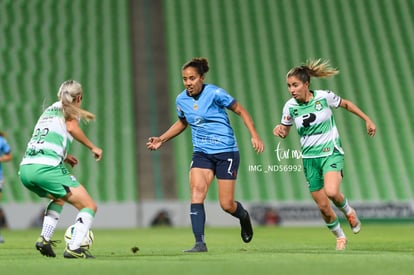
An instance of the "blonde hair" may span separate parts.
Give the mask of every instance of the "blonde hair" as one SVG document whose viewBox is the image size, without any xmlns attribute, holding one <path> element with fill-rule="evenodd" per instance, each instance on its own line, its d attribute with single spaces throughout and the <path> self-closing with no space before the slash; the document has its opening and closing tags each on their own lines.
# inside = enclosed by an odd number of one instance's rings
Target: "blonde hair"
<svg viewBox="0 0 414 275">
<path fill-rule="evenodd" d="M 63 82 L 60 87 L 57 95 L 62 104 L 64 116 L 66 120 L 77 119 L 82 119 L 88 121 L 95 119 L 95 115 L 89 112 L 78 107 L 74 103 L 75 99 L 83 94 L 81 84 L 74 80 L 68 80 Z"/>
<path fill-rule="evenodd" d="M 307 60 L 304 65 L 292 68 L 287 74 L 286 78 L 294 76 L 301 80 L 303 83 L 308 82 L 310 83 L 310 78 L 313 77 L 322 78 L 326 78 L 338 74 L 339 70 L 331 67 L 328 60 L 324 60 L 320 59 L 313 59 Z"/>
</svg>

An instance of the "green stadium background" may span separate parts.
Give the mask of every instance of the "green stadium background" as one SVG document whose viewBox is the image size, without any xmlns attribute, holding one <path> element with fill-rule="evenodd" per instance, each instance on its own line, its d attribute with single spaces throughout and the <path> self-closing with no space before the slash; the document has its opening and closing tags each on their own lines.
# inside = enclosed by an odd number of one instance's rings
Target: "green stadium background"
<svg viewBox="0 0 414 275">
<path fill-rule="evenodd" d="M 241 160 L 236 198 L 248 202 L 310 202 L 303 173 L 292 171 L 302 164 L 294 153 L 300 149 L 297 134 L 293 131 L 286 141 L 273 137 L 272 129 L 279 122 L 283 105 L 289 96 L 285 83 L 285 74 L 291 68 L 311 58 L 329 59 L 332 65 L 339 68 L 340 74 L 332 78 L 312 81 L 311 88 L 331 89 L 341 96 L 354 102 L 373 119 L 377 126 L 377 136 L 371 138 L 366 134 L 364 121 L 343 110 L 335 110 L 336 119 L 346 152 L 343 190 L 354 202 L 414 202 L 413 112 L 414 30 L 414 2 L 410 0 L 189 0 L 139 1 L 113 0 L 0 0 L 0 129 L 7 133 L 14 157 L 13 162 L 4 164 L 6 183 L 3 192 L 3 204 L 43 201 L 22 188 L 17 176 L 18 166 L 35 122 L 44 107 L 54 101 L 60 83 L 67 79 L 75 79 L 82 83 L 85 93 L 84 107 L 97 115 L 97 121 L 83 127 L 92 140 L 104 149 L 104 159 L 99 163 L 95 162 L 88 151 L 78 145 L 73 145 L 73 153 L 80 158 L 80 166 L 73 171 L 99 203 L 111 203 L 174 200 L 185 202 L 189 201 L 188 172 L 192 149 L 189 129 L 157 153 L 145 153 L 145 137 L 158 135 L 176 120 L 174 97 L 183 89 L 180 72 L 183 63 L 193 57 L 203 56 L 208 58 L 211 68 L 206 80 L 224 88 L 245 106 L 252 116 L 266 147 L 264 154 L 257 155 L 251 147 L 249 134 L 240 118 L 230 113 L 240 147 Z M 163 43 L 161 49 L 148 46 L 139 52 L 132 42 L 144 43 L 157 39 Z M 148 86 L 141 90 L 133 66 L 142 66 Z M 207 201 L 216 202 L 217 187 L 212 184 Z M 136 101 L 149 107 L 145 114 L 137 108 Z M 133 28 L 141 28 L 142 37 L 134 36 Z M 143 18 L 136 18 L 142 25 L 131 26 L 139 13 Z M 161 26 L 162 33 L 151 32 L 155 26 Z M 162 83 L 166 89 L 159 92 L 158 83 Z M 172 182 L 166 190 L 165 181 Z M 160 59 L 165 63 L 151 62 Z M 144 61 L 136 60 L 138 54 Z"/>
</svg>

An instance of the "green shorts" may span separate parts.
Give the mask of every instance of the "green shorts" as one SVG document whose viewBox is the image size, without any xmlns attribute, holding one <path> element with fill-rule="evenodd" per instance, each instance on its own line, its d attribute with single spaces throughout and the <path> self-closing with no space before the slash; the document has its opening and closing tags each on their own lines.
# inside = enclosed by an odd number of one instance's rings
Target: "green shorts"
<svg viewBox="0 0 414 275">
<path fill-rule="evenodd" d="M 313 158 L 309 158 L 303 159 L 304 169 L 305 176 L 308 182 L 308 187 L 311 192 L 317 191 L 323 188 L 324 184 L 324 175 L 329 171 L 342 171 L 344 166 L 344 155 L 334 149 L 334 153 L 332 155 L 325 157 Z"/>
<path fill-rule="evenodd" d="M 65 168 L 63 164 L 57 166 L 53 166 L 36 164 L 29 164 L 25 165 L 21 165 L 20 168 L 19 175 L 22 183 L 27 188 L 41 197 L 48 197 L 48 195 L 52 195 L 55 198 L 59 198 L 63 197 L 69 193 L 70 191 L 69 187 L 78 187 L 80 184 L 74 176 Z"/>
</svg>

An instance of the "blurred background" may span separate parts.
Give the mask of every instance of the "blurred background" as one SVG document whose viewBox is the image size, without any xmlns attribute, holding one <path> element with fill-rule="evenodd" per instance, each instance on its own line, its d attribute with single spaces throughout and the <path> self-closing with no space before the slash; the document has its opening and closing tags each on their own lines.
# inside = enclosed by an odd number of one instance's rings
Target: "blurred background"
<svg viewBox="0 0 414 275">
<path fill-rule="evenodd" d="M 37 119 L 45 107 L 56 101 L 58 88 L 64 80 L 75 79 L 82 84 L 84 92 L 83 107 L 97 115 L 97 121 L 81 126 L 93 142 L 104 149 L 103 161 L 96 162 L 88 150 L 75 142 L 72 153 L 80 159 L 80 164 L 71 170 L 99 204 L 95 227 L 149 227 L 158 216 L 167 217 L 173 227 L 190 225 L 188 216 L 189 202 L 188 170 L 192 151 L 190 129 L 155 152 L 149 152 L 145 145 L 148 137 L 161 135 L 176 119 L 175 98 L 182 90 L 181 66 L 193 57 L 206 57 L 211 65 L 206 82 L 221 86 L 237 99 L 251 114 L 266 147 L 264 154 L 257 155 L 251 147 L 249 134 L 240 118 L 231 113 L 230 117 L 238 140 L 241 156 L 236 198 L 246 204 L 257 224 L 286 224 L 321 223 L 319 212 L 310 197 L 303 174 L 299 140 L 294 130 L 285 141 L 273 136 L 272 129 L 280 121 L 283 104 L 290 98 L 285 82 L 285 72 L 311 58 L 326 58 L 341 74 L 327 79 L 312 79 L 311 89 L 328 89 L 355 103 L 377 123 L 377 134 L 373 139 L 366 135 L 365 122 L 343 109 L 334 110 L 345 151 L 345 168 L 342 189 L 364 220 L 414 220 L 413 108 L 414 36 L 414 1 L 408 0 L 88 0 L 0 0 L 0 130 L 6 133 L 14 158 L 3 166 L 5 177 L 2 204 L 9 228 L 23 228 L 36 225 L 47 200 L 38 198 L 23 187 L 17 175 L 20 161 Z M 212 183 L 207 200 L 207 224 L 215 226 L 237 225 L 237 221 L 219 210 L 216 185 Z M 64 215 L 60 227 L 70 225 L 75 215 Z M 64 211 L 75 213 L 70 205 Z"/>
</svg>

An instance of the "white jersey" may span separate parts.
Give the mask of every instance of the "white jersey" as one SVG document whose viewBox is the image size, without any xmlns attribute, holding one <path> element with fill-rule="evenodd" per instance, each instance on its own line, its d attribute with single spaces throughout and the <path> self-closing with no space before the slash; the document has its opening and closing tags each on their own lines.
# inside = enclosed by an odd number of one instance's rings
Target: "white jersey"
<svg viewBox="0 0 414 275">
<path fill-rule="evenodd" d="M 61 102 L 56 102 L 47 108 L 40 117 L 35 126 L 32 137 L 29 142 L 24 156 L 21 165 L 28 164 L 42 164 L 56 166 L 61 163 L 62 163 L 66 156 L 73 138 L 67 131 L 66 125 L 63 113 L 62 104 Z"/>
<path fill-rule="evenodd" d="M 331 155 L 335 148 L 341 153 L 344 154 L 339 135 L 331 108 L 338 108 L 342 99 L 331 91 L 315 90 L 311 101 L 307 103 L 299 103 L 293 98 L 287 101 L 283 109 L 283 114 L 281 124 L 291 126 L 295 123 L 300 139 L 302 150 L 302 154 L 303 158 L 311 158 L 327 156 Z"/>
</svg>

